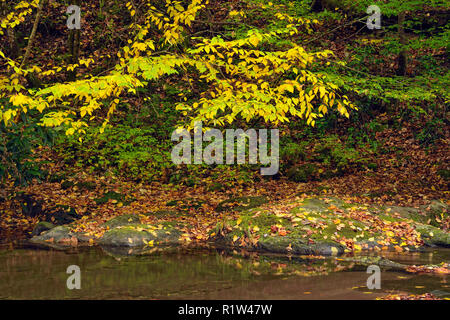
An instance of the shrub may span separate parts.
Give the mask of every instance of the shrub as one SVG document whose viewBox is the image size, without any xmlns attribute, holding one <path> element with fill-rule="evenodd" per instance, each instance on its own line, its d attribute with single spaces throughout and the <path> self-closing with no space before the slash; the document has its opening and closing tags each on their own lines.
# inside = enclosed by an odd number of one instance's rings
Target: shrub
<svg viewBox="0 0 450 320">
<path fill-rule="evenodd" d="M 322 162 L 324 165 L 333 167 L 337 169 L 342 172 L 353 167 L 357 167 L 363 164 L 367 163 L 367 159 L 362 157 L 360 153 L 355 149 L 347 146 L 335 135 L 331 135 L 321 139 L 318 144 L 314 147 L 315 159 Z"/>
<path fill-rule="evenodd" d="M 151 128 L 133 128 L 121 125 L 113 127 L 107 128 L 103 134 L 98 134 L 98 128 L 89 128 L 87 133 L 81 137 L 77 135 L 66 137 L 61 137 L 57 149 L 67 164 L 74 165 L 80 167 L 89 168 L 94 171 L 103 172 L 111 170 L 116 174 L 139 180 L 152 180 L 160 176 L 163 169 L 173 165 L 170 159 L 170 141 L 159 141 L 155 136 L 155 130 Z M 81 142 L 78 138 L 82 138 Z"/>
</svg>

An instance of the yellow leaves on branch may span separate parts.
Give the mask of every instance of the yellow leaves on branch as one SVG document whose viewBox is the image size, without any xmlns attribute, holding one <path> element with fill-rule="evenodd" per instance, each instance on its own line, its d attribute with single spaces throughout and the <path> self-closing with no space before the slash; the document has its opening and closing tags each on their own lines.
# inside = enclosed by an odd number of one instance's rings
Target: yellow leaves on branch
<svg viewBox="0 0 450 320">
<path fill-rule="evenodd" d="M 149 8 L 146 15 L 149 17 L 149 22 L 151 22 L 164 32 L 165 43 L 173 45 L 179 43 L 183 40 L 183 33 L 185 30 L 185 26 L 191 27 L 192 23 L 195 19 L 197 12 L 204 8 L 210 2 L 207 0 L 193 0 L 186 8 L 183 6 L 181 1 L 166 0 L 166 15 L 160 12 L 152 4 L 148 4 Z M 140 29 L 146 33 L 151 26 L 150 23 Z"/>
<path fill-rule="evenodd" d="M 320 59 L 332 55 L 331 51 L 327 50 L 312 54 L 308 53 L 301 47 L 294 44 L 285 51 L 265 51 L 254 49 L 261 43 L 286 31 L 276 31 L 263 34 L 256 30 L 250 30 L 245 38 L 225 42 L 222 38 L 205 39 L 194 49 L 188 50 L 194 60 L 203 64 L 203 69 L 208 72 L 200 77 L 210 82 L 210 90 L 203 93 L 199 101 L 191 106 L 181 103 L 177 105 L 178 110 L 193 111 L 197 113 L 193 120 L 211 121 L 215 125 L 221 125 L 232 122 L 239 116 L 247 121 L 253 118 L 262 117 L 265 121 L 275 123 L 288 121 L 288 114 L 306 119 L 308 125 L 315 126 L 315 119 L 327 113 L 329 109 L 335 106 L 342 115 L 349 116 L 348 109 L 355 108 L 346 97 L 339 97 L 335 85 L 325 81 L 323 76 L 309 72 L 308 67 Z M 294 73 L 294 79 L 281 81 L 284 78 L 291 77 Z"/>
<path fill-rule="evenodd" d="M 276 123 L 287 122 L 292 117 L 305 119 L 308 125 L 315 126 L 315 120 L 334 108 L 343 116 L 349 117 L 349 110 L 355 108 L 346 96 L 340 96 L 337 86 L 327 81 L 324 76 L 310 71 L 312 65 L 333 54 L 330 50 L 311 53 L 292 41 L 287 49 L 274 51 L 259 49 L 274 38 L 288 37 L 299 32 L 297 28 L 299 25 L 308 26 L 318 22 L 289 16 L 281 13 L 277 14 L 279 20 L 285 20 L 289 24 L 276 30 L 263 33 L 260 30 L 249 30 L 245 37 L 226 41 L 220 37 L 208 38 L 196 38 L 196 46 L 177 53 L 156 54 L 157 47 L 181 42 L 187 27 L 190 27 L 198 12 L 209 2 L 204 0 L 192 0 L 186 8 L 181 1 L 166 0 L 166 12 L 162 13 L 149 2 L 144 25 L 131 24 L 136 32 L 133 40 L 129 39 L 127 45 L 117 54 L 120 61 L 108 75 L 92 77 L 68 83 L 59 83 L 31 93 L 19 84 L 18 78 L 0 79 L 0 97 L 8 96 L 11 108 L 0 106 L 0 119 L 7 123 L 17 116 L 17 113 L 33 109 L 47 113 L 42 117 L 41 125 L 50 126 L 66 125 L 66 135 L 82 132 L 87 122 L 81 120 L 89 116 L 91 121 L 97 111 L 104 106 L 109 108 L 101 130 L 108 124 L 118 105 L 122 94 L 136 94 L 136 89 L 148 82 L 183 72 L 190 83 L 194 78 L 207 83 L 196 102 L 191 103 L 181 102 L 175 106 L 194 122 L 199 120 L 217 125 L 231 123 L 239 118 L 249 121 L 260 117 L 267 122 Z M 7 60 L 18 76 L 31 71 L 44 73 L 61 71 L 61 68 L 42 72 L 38 67 L 33 67 L 30 71 L 17 68 L 15 61 Z M 164 36 L 164 43 L 149 38 L 149 29 L 156 26 Z M 77 64 L 66 67 L 90 66 L 92 59 L 81 59 Z M 125 4 L 133 17 L 136 10 L 131 2 Z M 49 112 L 50 105 L 60 111 Z"/>
<path fill-rule="evenodd" d="M 24 21 L 26 16 L 32 13 L 34 7 L 36 9 L 39 3 L 39 0 L 34 0 L 32 1 L 22 1 L 15 5 L 14 10 L 3 17 L 0 21 L 0 35 L 3 35 L 4 33 L 3 29 L 14 28 Z"/>
</svg>

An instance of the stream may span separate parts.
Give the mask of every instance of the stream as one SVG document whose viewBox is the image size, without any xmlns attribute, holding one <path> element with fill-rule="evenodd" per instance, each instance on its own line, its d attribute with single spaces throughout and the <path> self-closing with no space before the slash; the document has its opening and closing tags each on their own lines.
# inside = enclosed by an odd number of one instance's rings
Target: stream
<svg viewBox="0 0 450 320">
<path fill-rule="evenodd" d="M 212 249 L 179 249 L 168 252 L 156 252 L 150 255 L 134 256 L 118 256 L 99 247 L 80 247 L 62 251 L 60 250 L 37 248 L 22 244 L 18 245 L 9 244 L 0 246 L 0 299 L 224 299 L 228 300 L 239 299 L 372 299 L 391 293 L 420 294 L 430 292 L 441 297 L 450 297 L 450 279 L 445 275 L 412 274 L 404 272 L 381 271 L 381 289 L 369 290 L 366 286 L 367 278 L 371 275 L 366 273 L 366 267 L 332 258 L 289 257 Z M 400 253 L 384 252 L 383 256 L 394 261 L 405 264 L 436 264 L 450 261 L 450 249 L 441 249 L 429 248 L 422 252 L 408 253 Z M 81 289 L 69 290 L 65 284 L 69 275 L 65 271 L 70 264 L 80 266 L 81 276 Z"/>
</svg>

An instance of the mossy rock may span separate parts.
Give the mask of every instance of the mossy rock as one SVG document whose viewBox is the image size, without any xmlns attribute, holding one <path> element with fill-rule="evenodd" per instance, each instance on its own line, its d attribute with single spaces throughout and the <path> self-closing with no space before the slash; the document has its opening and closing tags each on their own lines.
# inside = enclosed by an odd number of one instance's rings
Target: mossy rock
<svg viewBox="0 0 450 320">
<path fill-rule="evenodd" d="M 438 200 L 433 200 L 429 205 L 425 205 L 418 208 L 394 206 L 384 207 L 385 210 L 388 209 L 392 212 L 400 214 L 403 217 L 424 224 L 429 224 L 436 227 L 440 227 L 440 225 L 436 219 L 436 218 L 440 219 L 444 216 L 448 215 L 448 207 L 445 203 Z"/>
<path fill-rule="evenodd" d="M 111 219 L 103 224 L 104 227 L 108 227 L 111 229 L 119 226 L 123 226 L 140 223 L 140 219 L 138 215 L 132 214 L 125 214 L 127 215 L 123 215 L 115 217 Z"/>
<path fill-rule="evenodd" d="M 103 246 L 134 247 L 175 245 L 180 244 L 180 238 L 182 233 L 176 224 L 164 223 L 161 227 L 150 225 L 135 224 L 115 228 L 105 232 L 103 236 L 98 242 Z"/>
<path fill-rule="evenodd" d="M 426 215 L 422 214 L 420 209 L 416 208 L 409 207 L 393 206 L 386 206 L 388 207 L 383 207 L 383 211 L 388 211 L 391 213 L 397 213 L 402 217 L 404 218 L 413 220 L 417 222 L 425 223 L 427 219 L 426 220 Z"/>
<path fill-rule="evenodd" d="M 47 231 L 42 232 L 40 235 L 32 237 L 30 240 L 31 243 L 40 244 L 51 247 L 55 247 L 55 244 L 62 245 L 67 245 L 67 242 L 76 237 L 77 242 L 90 242 L 91 237 L 84 234 L 76 232 L 72 232 L 69 226 L 65 225 L 63 226 L 58 226 L 51 229 Z"/>
<path fill-rule="evenodd" d="M 39 235 L 33 237 L 30 241 L 34 243 L 44 243 L 52 239 L 53 239 L 53 242 L 58 242 L 63 239 L 73 238 L 71 237 L 75 235 L 70 231 L 70 228 L 66 226 L 59 226 L 43 232 Z"/>
<path fill-rule="evenodd" d="M 448 214 L 448 205 L 445 203 L 439 200 L 432 200 L 430 204 L 428 205 L 427 205 L 420 207 L 426 210 L 426 211 L 430 211 L 431 213 L 440 215 L 441 214 Z"/>
<path fill-rule="evenodd" d="M 299 204 L 298 209 L 301 210 L 309 212 L 316 212 L 318 213 L 328 211 L 328 206 L 329 208 L 331 204 L 327 203 L 323 200 L 315 198 L 307 198 L 309 199 L 305 199 L 300 203 Z"/>
<path fill-rule="evenodd" d="M 42 221 L 38 223 L 37 223 L 33 230 L 31 234 L 33 236 L 38 236 L 44 232 L 54 228 L 56 226 L 50 222 Z"/>
<path fill-rule="evenodd" d="M 228 210 L 241 211 L 258 207 L 266 203 L 268 203 L 268 199 L 264 196 L 251 196 L 247 197 L 242 197 L 232 198 L 225 200 L 218 204 L 216 211 L 220 212 Z"/>
<path fill-rule="evenodd" d="M 421 233 L 422 238 L 427 245 L 432 246 L 450 247 L 450 233 L 439 229 L 435 227 L 428 225 L 421 224 L 417 224 L 416 226 L 416 230 Z"/>
<path fill-rule="evenodd" d="M 428 205 L 426 205 L 421 207 L 427 215 L 429 219 L 427 223 L 432 225 L 436 227 L 441 227 L 440 220 L 441 222 L 444 217 L 448 217 L 448 205 L 445 203 L 439 200 L 434 200 Z"/>
<path fill-rule="evenodd" d="M 320 239 L 310 242 L 304 236 L 306 231 L 302 229 L 304 225 L 294 228 L 290 220 L 276 215 L 268 211 L 262 211 L 258 209 L 252 209 L 244 213 L 236 220 L 234 219 L 225 223 L 226 230 L 232 230 L 223 237 L 217 237 L 217 241 L 222 244 L 233 247 L 241 244 L 239 239 L 243 236 L 256 240 L 258 235 L 258 240 L 252 244 L 246 241 L 245 248 L 260 251 L 289 254 L 308 255 L 338 255 L 344 252 L 344 247 L 340 244 L 328 240 Z M 290 232 L 290 235 L 282 236 L 271 232 L 271 226 L 281 226 Z M 221 229 L 224 227 L 219 224 L 215 231 L 216 234 L 221 234 Z M 255 234 L 255 227 L 259 227 Z"/>
<path fill-rule="evenodd" d="M 327 256 L 332 255 L 339 255 L 343 253 L 345 248 L 340 244 L 332 242 L 319 242 L 311 244 L 307 243 L 306 242 L 295 237 L 285 236 L 286 237 L 274 236 L 269 236 L 260 239 L 258 243 L 258 249 L 265 251 L 276 253 L 292 254 L 305 255 L 323 255 Z"/>
<path fill-rule="evenodd" d="M 388 211 L 384 207 L 367 206 L 356 203 L 348 203 L 340 199 L 332 197 L 328 198 L 308 198 L 298 202 L 298 206 L 294 207 L 289 213 L 275 214 L 269 210 L 259 208 L 250 209 L 241 213 L 237 219 L 230 219 L 218 224 L 215 230 L 211 232 L 217 234 L 217 241 L 231 247 L 242 246 L 246 248 L 279 253 L 308 254 L 318 254 L 322 255 L 339 254 L 343 252 L 345 247 L 335 240 L 337 234 L 348 239 L 353 239 L 355 244 L 360 247 L 354 250 L 369 250 L 379 246 L 379 242 L 387 237 L 383 232 L 370 231 L 370 223 L 366 223 L 364 219 L 353 219 L 348 213 L 349 207 L 366 212 L 386 221 L 411 223 L 418 226 L 417 230 L 422 233 L 422 237 L 427 245 L 449 247 L 449 233 L 429 225 L 411 222 L 411 217 L 423 209 L 400 207 L 393 207 Z M 444 204 L 435 202 L 434 206 L 436 210 L 446 209 Z M 402 217 L 392 214 L 396 212 L 400 213 Z M 320 224 L 320 229 L 317 228 L 316 224 Z M 412 246 L 409 250 L 416 250 Z M 280 231 L 285 231 L 284 236 Z"/>
</svg>

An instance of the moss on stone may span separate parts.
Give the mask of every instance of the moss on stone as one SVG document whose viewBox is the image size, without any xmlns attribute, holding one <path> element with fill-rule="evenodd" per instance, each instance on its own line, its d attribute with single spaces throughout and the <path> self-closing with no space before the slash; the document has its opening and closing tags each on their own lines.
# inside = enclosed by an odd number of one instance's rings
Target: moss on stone
<svg viewBox="0 0 450 320">
<path fill-rule="evenodd" d="M 53 229 L 55 226 L 55 225 L 49 222 L 45 221 L 40 221 L 42 222 L 37 223 L 33 230 L 31 234 L 33 236 L 37 236 L 46 231 Z"/>
<path fill-rule="evenodd" d="M 124 226 L 139 223 L 140 219 L 138 215 L 132 214 L 125 214 L 127 215 L 123 215 L 115 217 L 104 223 L 103 226 L 108 227 L 111 229 L 120 226 Z"/>
<path fill-rule="evenodd" d="M 337 241 L 343 238 L 352 239 L 355 244 L 364 249 L 369 249 L 378 245 L 379 241 L 385 241 L 387 235 L 380 231 L 376 232 L 371 223 L 364 220 L 352 219 L 349 213 L 355 210 L 363 210 L 386 222 L 412 222 L 411 215 L 417 213 L 416 208 L 389 209 L 363 205 L 356 203 L 348 203 L 336 198 L 309 198 L 298 202 L 298 206 L 291 209 L 290 214 L 278 216 L 268 210 L 254 209 L 245 211 L 236 219 L 226 221 L 221 227 L 216 229 L 216 233 L 219 234 L 218 229 L 226 232 L 224 239 L 227 244 L 232 246 L 249 247 L 259 250 L 288 253 L 312 254 L 337 252 L 329 246 L 339 248 L 338 253 L 343 247 Z M 423 237 L 426 243 L 432 245 L 449 246 L 449 234 L 432 226 L 422 225 L 421 230 L 428 234 Z M 280 227 L 286 231 L 285 235 L 279 234 Z M 244 242 L 240 241 L 243 236 L 247 238 Z"/>
<path fill-rule="evenodd" d="M 416 230 L 421 233 L 422 238 L 427 245 L 436 246 L 450 247 L 450 233 L 448 232 L 443 231 L 435 227 L 428 225 L 421 224 L 417 224 L 416 226 Z"/>
<path fill-rule="evenodd" d="M 160 226 L 154 225 L 136 224 L 119 227 L 107 231 L 99 241 L 101 245 L 109 246 L 130 247 L 155 246 L 158 245 L 174 245 L 180 243 L 181 232 L 176 223 L 162 223 Z"/>
</svg>

